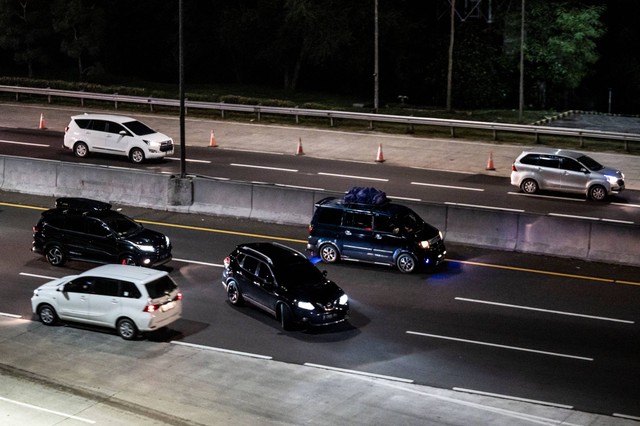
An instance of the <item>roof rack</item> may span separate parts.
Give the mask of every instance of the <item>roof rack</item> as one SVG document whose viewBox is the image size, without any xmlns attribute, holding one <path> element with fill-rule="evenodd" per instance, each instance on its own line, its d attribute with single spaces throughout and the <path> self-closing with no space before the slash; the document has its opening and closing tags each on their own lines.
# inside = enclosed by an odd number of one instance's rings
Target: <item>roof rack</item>
<svg viewBox="0 0 640 426">
<path fill-rule="evenodd" d="M 108 203 L 96 200 L 86 198 L 74 197 L 65 197 L 56 199 L 55 207 L 59 209 L 75 210 L 86 211 L 100 211 L 111 210 L 112 205 Z"/>
</svg>

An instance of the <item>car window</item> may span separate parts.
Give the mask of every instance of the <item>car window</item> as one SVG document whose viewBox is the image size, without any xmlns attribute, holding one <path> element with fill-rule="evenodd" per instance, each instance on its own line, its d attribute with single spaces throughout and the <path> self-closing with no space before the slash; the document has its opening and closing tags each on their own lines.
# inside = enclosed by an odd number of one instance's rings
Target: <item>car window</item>
<svg viewBox="0 0 640 426">
<path fill-rule="evenodd" d="M 581 171 L 582 167 L 582 165 L 575 160 L 571 158 L 566 158 L 566 157 L 561 159 L 560 168 L 564 170 L 575 171 Z"/>
<path fill-rule="evenodd" d="M 136 120 L 124 123 L 124 127 L 125 126 L 135 134 L 140 136 L 145 135 L 156 133 L 155 131 L 140 121 Z"/>
<path fill-rule="evenodd" d="M 74 293 L 81 293 L 85 294 L 93 292 L 93 284 L 96 278 L 94 277 L 79 277 L 71 281 L 64 286 L 64 291 Z"/>
<path fill-rule="evenodd" d="M 525 156 L 519 161 L 523 164 L 534 165 L 538 165 L 540 156 L 536 154 L 529 154 Z"/>
<path fill-rule="evenodd" d="M 85 218 L 76 216 L 71 216 L 66 218 L 64 222 L 63 228 L 69 231 L 78 232 L 82 233 L 86 232 L 86 223 Z"/>
<path fill-rule="evenodd" d="M 266 282 L 271 282 L 272 284 L 274 280 L 273 275 L 268 265 L 263 262 L 259 262 L 259 267 L 256 275 L 262 280 Z"/>
<path fill-rule="evenodd" d="M 365 213 L 351 212 L 346 212 L 344 219 L 344 225 L 351 227 L 372 230 L 373 216 Z"/>
<path fill-rule="evenodd" d="M 323 273 L 309 261 L 305 259 L 300 259 L 293 262 L 288 262 L 285 264 L 280 264 L 277 270 L 276 275 L 279 286 L 291 288 L 298 288 L 307 286 L 320 285 L 326 281 Z"/>
<path fill-rule="evenodd" d="M 108 125 L 107 130 L 109 133 L 118 134 L 122 131 L 126 132 L 125 133 L 129 134 L 123 126 L 117 123 L 113 122 L 108 122 Z"/>
<path fill-rule="evenodd" d="M 556 156 L 548 156 L 544 155 L 546 156 L 540 156 L 539 161 L 539 165 L 543 167 L 550 168 L 559 168 L 560 162 L 560 158 Z"/>
<path fill-rule="evenodd" d="M 397 225 L 393 219 L 387 216 L 374 216 L 374 231 L 393 233 L 394 229 L 398 232 Z"/>
<path fill-rule="evenodd" d="M 109 296 L 119 296 L 119 280 L 110 279 L 108 278 L 101 277 L 95 279 L 93 286 L 93 292 L 98 295 Z"/>
<path fill-rule="evenodd" d="M 91 121 L 92 120 L 86 119 L 76 119 L 75 122 L 78 127 L 82 129 L 87 129 Z"/>
<path fill-rule="evenodd" d="M 585 155 L 578 158 L 578 161 L 585 165 L 587 168 L 593 171 L 597 171 L 602 169 L 605 167 L 599 163 L 595 160 Z"/>
<path fill-rule="evenodd" d="M 107 129 L 107 122 L 104 120 L 92 120 L 88 128 L 95 131 L 100 131 L 105 132 Z"/>
<path fill-rule="evenodd" d="M 245 256 L 241 264 L 242 268 L 254 275 L 256 274 L 258 267 L 259 263 L 258 259 L 255 258 L 251 256 Z"/>
<path fill-rule="evenodd" d="M 317 222 L 323 224 L 339 226 L 341 224 L 342 216 L 342 210 L 330 208 L 320 208 L 317 212 L 316 218 Z"/>
<path fill-rule="evenodd" d="M 101 237 L 106 237 L 112 234 L 107 226 L 102 222 L 98 220 L 94 219 L 87 219 L 87 231 L 89 234 Z"/>
<path fill-rule="evenodd" d="M 143 226 L 129 218 L 125 216 L 121 215 L 110 215 L 103 218 L 103 220 L 110 229 L 114 232 L 121 236 L 129 235 L 139 231 Z"/>
<path fill-rule="evenodd" d="M 140 298 L 141 294 L 139 290 L 135 284 L 131 282 L 125 281 L 120 281 L 120 296 L 130 298 Z"/>
<path fill-rule="evenodd" d="M 169 294 L 178 288 L 175 283 L 168 275 L 164 275 L 164 276 L 148 283 L 145 286 L 149 295 L 153 299 L 158 298 Z"/>
</svg>

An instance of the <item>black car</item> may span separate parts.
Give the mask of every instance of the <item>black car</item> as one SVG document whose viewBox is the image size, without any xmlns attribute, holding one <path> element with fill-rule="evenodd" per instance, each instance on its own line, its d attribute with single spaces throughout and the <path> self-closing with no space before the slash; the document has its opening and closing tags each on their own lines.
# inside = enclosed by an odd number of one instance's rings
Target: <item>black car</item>
<svg viewBox="0 0 640 426">
<path fill-rule="evenodd" d="M 158 232 L 147 229 L 127 216 L 112 210 L 110 204 L 92 199 L 67 197 L 57 199 L 55 208 L 43 212 L 37 225 L 33 227 L 33 237 L 32 252 L 43 254 L 51 265 L 60 266 L 70 259 L 99 263 L 117 263 L 151 267 L 163 264 L 171 260 L 171 245 L 168 237 Z"/>
<path fill-rule="evenodd" d="M 403 273 L 413 272 L 420 267 L 435 267 L 445 260 L 446 250 L 441 231 L 426 222 L 416 213 L 406 206 L 394 203 L 386 197 L 385 193 L 374 188 L 356 188 L 351 189 L 343 198 L 328 197 L 315 203 L 316 210 L 309 226 L 307 249 L 311 256 L 319 256 L 324 262 L 331 263 L 341 260 L 347 260 L 396 266 Z"/>
<path fill-rule="evenodd" d="M 240 244 L 224 261 L 222 283 L 226 290 L 229 302 L 237 306 L 247 302 L 269 313 L 279 320 L 283 329 L 290 330 L 296 325 L 322 326 L 342 322 L 347 319 L 349 309 L 348 298 L 342 289 L 326 277 L 326 272 L 320 272 L 304 254 L 278 243 L 266 242 Z"/>
</svg>

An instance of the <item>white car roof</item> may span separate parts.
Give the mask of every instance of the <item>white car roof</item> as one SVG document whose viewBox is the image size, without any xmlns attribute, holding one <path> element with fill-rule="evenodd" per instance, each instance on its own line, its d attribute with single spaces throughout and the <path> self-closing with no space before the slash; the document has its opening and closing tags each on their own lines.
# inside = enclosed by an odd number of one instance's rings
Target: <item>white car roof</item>
<svg viewBox="0 0 640 426">
<path fill-rule="evenodd" d="M 107 120 L 122 124 L 122 123 L 126 123 L 132 121 L 140 121 L 131 117 L 119 115 L 101 114 L 96 114 L 84 113 L 86 114 L 81 114 L 70 117 L 74 120 L 77 119 L 88 119 Z"/>
<path fill-rule="evenodd" d="M 142 282 L 146 282 L 154 280 L 168 274 L 166 271 L 161 271 L 149 268 L 137 266 L 116 264 L 106 264 L 83 272 L 80 276 L 100 276 L 109 278 L 122 279 L 130 281 Z"/>
</svg>

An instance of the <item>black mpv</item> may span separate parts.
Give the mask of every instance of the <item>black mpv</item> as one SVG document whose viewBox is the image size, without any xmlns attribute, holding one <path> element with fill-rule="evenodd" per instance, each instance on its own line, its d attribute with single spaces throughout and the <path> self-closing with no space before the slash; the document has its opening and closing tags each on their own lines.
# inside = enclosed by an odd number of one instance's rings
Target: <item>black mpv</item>
<svg viewBox="0 0 640 426">
<path fill-rule="evenodd" d="M 304 254 L 278 243 L 259 242 L 239 245 L 230 255 L 225 258 L 222 279 L 230 304 L 238 306 L 247 302 L 265 311 L 278 319 L 283 329 L 290 330 L 296 325 L 322 326 L 342 322 L 347 319 L 349 308 L 347 294 L 332 281 L 326 278 L 326 272 L 319 271 Z"/>
<path fill-rule="evenodd" d="M 117 263 L 151 267 L 161 265 L 171 260 L 171 245 L 168 237 L 158 232 L 147 229 L 127 216 L 112 210 L 110 204 L 92 199 L 67 197 L 57 199 L 55 208 L 43 212 L 37 225 L 33 227 L 33 237 L 32 252 L 43 254 L 52 266 L 61 266 L 69 259 L 98 263 Z"/>
</svg>

